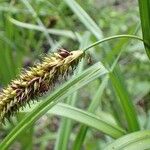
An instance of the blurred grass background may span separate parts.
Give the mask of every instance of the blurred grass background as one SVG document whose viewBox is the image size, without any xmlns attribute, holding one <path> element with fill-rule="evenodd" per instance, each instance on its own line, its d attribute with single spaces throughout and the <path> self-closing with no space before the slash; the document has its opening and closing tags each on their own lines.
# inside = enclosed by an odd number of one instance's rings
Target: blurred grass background
<svg viewBox="0 0 150 150">
<path fill-rule="evenodd" d="M 0 88 L 4 87 L 21 72 L 22 67 L 26 68 L 33 65 L 36 62 L 45 54 L 55 51 L 59 48 L 65 48 L 70 51 L 85 47 L 91 43 L 95 42 L 99 38 L 106 37 L 118 34 L 127 34 L 134 33 L 136 28 L 136 34 L 140 36 L 142 35 L 141 31 L 139 13 L 138 2 L 135 0 L 86 0 L 88 1 L 77 0 L 78 4 L 88 13 L 101 29 L 101 35 L 97 32 L 97 37 L 83 24 L 79 18 L 69 7 L 64 1 L 58 0 L 30 0 L 27 2 L 24 0 L 0 0 Z M 150 118 L 148 109 L 150 104 L 150 72 L 149 61 L 146 55 L 143 44 L 137 41 L 122 39 L 117 39 L 117 40 L 109 42 L 109 45 L 103 43 L 101 46 L 97 46 L 89 54 L 90 60 L 87 64 L 88 58 L 84 64 L 84 69 L 100 60 L 102 62 L 108 67 L 121 49 L 124 49 L 119 61 L 120 70 L 124 77 L 126 84 L 126 86 L 136 107 L 141 128 L 150 129 Z M 54 145 L 57 137 L 58 129 L 60 125 L 60 118 L 52 115 L 45 115 L 35 123 L 33 133 L 33 137 L 30 142 L 35 149 L 54 149 Z M 116 103 L 114 103 L 115 93 L 112 89 L 112 85 L 108 81 L 108 86 L 104 91 L 100 103 L 100 107 L 96 112 L 97 115 L 102 110 L 106 112 L 110 115 L 115 114 L 118 116 L 118 122 L 126 127 L 124 120 L 124 116 L 119 115 L 121 110 L 118 109 Z M 87 109 L 102 80 L 98 79 L 81 89 L 76 96 L 77 97 L 76 106 L 83 109 Z M 111 139 L 91 128 L 88 132 L 85 139 L 83 149 L 92 150 L 102 149 Z M 3 139 L 15 124 L 9 124 L 1 127 L 0 138 Z M 11 147 L 11 149 L 25 149 L 27 137 L 25 135 L 21 146 L 20 142 L 15 142 Z M 70 143 L 75 140 L 75 136 L 79 129 L 79 124 L 73 122 Z M 69 144 L 69 149 L 71 149 L 71 144 Z"/>
</svg>

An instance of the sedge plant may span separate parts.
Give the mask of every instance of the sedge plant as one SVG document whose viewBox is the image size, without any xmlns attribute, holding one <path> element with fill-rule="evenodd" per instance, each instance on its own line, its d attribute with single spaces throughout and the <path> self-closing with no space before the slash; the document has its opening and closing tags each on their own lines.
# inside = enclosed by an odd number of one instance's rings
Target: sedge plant
<svg viewBox="0 0 150 150">
<path fill-rule="evenodd" d="M 82 149 L 88 128 L 87 127 L 93 128 L 116 140 L 104 148 L 108 150 L 115 149 L 137 149 L 137 145 L 142 150 L 150 148 L 150 141 L 149 130 L 140 131 L 140 125 L 134 105 L 125 86 L 117 64 L 122 52 L 121 50 L 109 67 L 104 65 L 104 63 L 98 62 L 85 70 L 80 72 L 75 76 L 67 81 L 65 81 L 68 75 L 73 73 L 82 59 L 86 56 L 88 52 L 96 46 L 100 45 L 105 42 L 105 49 L 110 48 L 108 41 L 118 39 L 133 39 L 144 44 L 148 58 L 149 56 L 149 33 L 150 29 L 149 16 L 150 12 L 148 0 L 142 1 L 139 0 L 140 15 L 142 24 L 143 38 L 135 35 L 125 34 L 112 36 L 104 39 L 100 29 L 97 25 L 75 0 L 64 0 L 66 4 L 70 7 L 87 29 L 89 31 L 93 34 L 98 41 L 95 42 L 79 50 L 73 51 L 69 51 L 62 49 L 46 56 L 42 59 L 41 63 L 37 63 L 28 69 L 23 70 L 21 74 L 15 79 L 14 79 L 4 88 L 0 94 L 0 119 L 1 123 L 5 123 L 5 120 L 11 120 L 12 117 L 21 112 L 20 108 L 25 107 L 33 101 L 38 100 L 37 105 L 29 110 L 26 114 L 2 141 L 0 144 L 0 149 L 5 150 L 15 141 L 18 136 L 29 128 L 34 127 L 34 123 L 44 114 L 53 114 L 68 118 L 84 124 L 80 129 L 74 141 L 73 148 L 75 150 Z M 93 100 L 87 111 L 68 104 L 61 103 L 64 99 L 94 80 L 103 76 L 106 78 L 101 78 L 102 82 Z M 116 102 L 122 110 L 123 116 L 125 119 L 125 125 L 120 122 L 121 121 L 116 122 L 117 115 L 111 115 L 101 110 L 101 116 L 97 115 L 94 109 L 96 109 L 100 98 L 109 81 L 110 80 L 114 90 L 114 92 L 118 97 L 119 101 Z M 35 18 L 40 25 L 40 27 L 18 22 L 9 17 L 9 20 L 15 24 L 30 29 L 33 27 L 37 30 L 43 31 L 47 39 L 50 39 L 46 31 L 48 31 L 43 25 L 43 24 L 34 11 L 28 2 L 23 1 L 26 6 L 32 10 L 32 14 L 36 14 Z M 66 143 L 58 140 L 57 144 L 66 144 L 61 147 L 68 148 L 67 139 L 69 144 L 69 141 L 71 134 L 68 133 L 66 139 Z M 71 31 L 67 33 L 71 33 L 68 37 L 73 39 L 77 38 Z M 58 149 L 62 146 L 59 145 L 54 148 Z M 146 14 L 147 18 L 146 21 L 143 19 Z M 60 87 L 54 88 L 58 83 Z M 57 30 L 49 30 L 49 32 L 55 31 Z M 62 136 L 61 131 L 58 135 Z M 79 34 L 78 38 L 82 38 Z M 65 82 L 63 85 L 61 81 Z M 117 111 L 113 110 L 116 114 Z M 65 128 L 66 132 L 67 132 L 67 128 Z"/>
</svg>

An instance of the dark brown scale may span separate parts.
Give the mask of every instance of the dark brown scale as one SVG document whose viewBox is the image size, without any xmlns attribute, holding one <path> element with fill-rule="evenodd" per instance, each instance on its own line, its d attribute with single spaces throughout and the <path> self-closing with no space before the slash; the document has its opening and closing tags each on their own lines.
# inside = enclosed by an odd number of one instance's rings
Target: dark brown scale
<svg viewBox="0 0 150 150">
<path fill-rule="evenodd" d="M 59 49 L 59 55 L 63 57 L 64 58 L 68 57 L 70 54 L 71 56 L 70 52 L 64 49 Z"/>
<path fill-rule="evenodd" d="M 43 93 L 49 90 L 49 85 L 44 82 L 42 82 L 40 86 L 39 92 L 42 93 Z"/>
<path fill-rule="evenodd" d="M 20 89 L 16 89 L 17 96 L 19 96 L 22 92 L 24 90 Z"/>
<path fill-rule="evenodd" d="M 39 77 L 36 77 L 34 78 L 30 81 L 27 83 L 30 85 L 35 83 L 35 81 L 39 80 Z"/>
</svg>

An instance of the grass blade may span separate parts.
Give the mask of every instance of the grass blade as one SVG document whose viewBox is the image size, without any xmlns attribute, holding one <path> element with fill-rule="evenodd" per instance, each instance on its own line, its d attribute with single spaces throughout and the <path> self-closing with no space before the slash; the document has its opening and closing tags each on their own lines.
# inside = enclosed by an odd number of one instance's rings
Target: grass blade
<svg viewBox="0 0 150 150">
<path fill-rule="evenodd" d="M 141 23 L 142 27 L 143 39 L 145 43 L 144 43 L 147 55 L 149 58 L 150 60 L 150 1 L 148 0 L 138 0 L 139 4 L 139 9 L 140 13 Z"/>
<path fill-rule="evenodd" d="M 150 130 L 146 130 L 144 131 L 140 131 L 129 134 L 122 137 L 116 140 L 111 144 L 107 146 L 104 150 L 124 150 L 122 149 L 126 150 L 124 149 L 129 150 L 144 150 L 148 149 L 146 150 L 150 149 Z"/>
<path fill-rule="evenodd" d="M 110 79 L 112 83 L 112 85 L 114 88 L 116 95 L 119 97 L 121 106 L 122 106 L 124 112 L 128 125 L 128 131 L 130 132 L 139 130 L 139 124 L 138 122 L 136 113 L 134 107 L 132 103 L 132 101 L 128 93 L 126 88 L 125 87 L 121 74 L 119 74 L 118 70 L 116 74 L 116 69 L 111 72 L 110 72 L 109 76 L 110 74 Z"/>
<path fill-rule="evenodd" d="M 23 1 L 21 2 L 25 4 L 24 5 L 28 8 L 29 12 L 31 12 L 32 15 L 36 20 L 40 27 L 41 26 L 44 30 L 43 31 L 46 37 L 48 42 L 49 42 L 50 46 L 53 46 L 54 43 L 52 39 L 47 32 L 47 28 L 46 28 L 41 20 L 38 16 L 37 14 L 28 1 L 24 0 L 20 0 Z"/>
<path fill-rule="evenodd" d="M 100 101 L 101 98 L 104 90 L 106 86 L 108 81 L 108 77 L 106 76 L 103 80 L 93 99 L 88 109 L 89 112 L 94 112 L 99 105 Z M 73 147 L 73 150 L 77 150 L 82 148 L 81 147 L 84 141 L 86 134 L 88 130 L 88 127 L 84 125 L 83 124 L 80 128 L 75 140 Z"/>
<path fill-rule="evenodd" d="M 103 36 L 102 32 L 98 26 L 89 16 L 82 8 L 75 0 L 64 0 L 66 3 L 78 17 L 80 21 L 84 24 L 89 31 L 91 31 L 97 39 L 102 39 L 103 37 Z"/>
<path fill-rule="evenodd" d="M 41 26 L 27 23 L 21 22 L 13 18 L 10 17 L 8 18 L 10 22 L 11 22 L 17 26 L 28 29 L 32 30 L 36 30 L 39 31 L 44 32 L 45 29 Z M 72 31 L 66 30 L 54 29 L 50 28 L 52 29 L 47 29 L 47 33 L 54 35 L 63 36 L 70 38 L 74 40 L 76 39 L 76 37 Z"/>
<path fill-rule="evenodd" d="M 93 128 L 97 129 L 97 130 L 106 134 L 114 138 L 120 137 L 121 136 L 125 134 L 125 130 L 121 128 L 115 123 L 113 121 L 113 123 L 107 118 L 106 117 L 107 114 L 103 112 L 100 113 L 103 113 L 99 116 L 96 115 L 90 112 L 86 111 L 80 109 L 69 105 L 70 104 L 59 103 L 56 105 L 46 113 L 48 114 L 52 114 L 68 118 L 76 121 L 86 125 Z M 26 108 L 26 110 L 21 113 L 27 112 L 25 113 L 30 112 L 30 108 Z"/>
<path fill-rule="evenodd" d="M 12 68 L 15 68 L 14 65 L 15 67 L 13 59 L 13 52 L 11 48 L 16 48 L 14 44 L 9 40 L 5 34 L 1 33 L 0 34 L 0 48 L 1 46 L 0 55 L 0 68 L 1 84 L 3 85 L 7 85 L 10 81 L 15 75 L 15 70 Z M 9 32 L 8 29 L 7 32 Z"/>
<path fill-rule="evenodd" d="M 57 104 L 59 105 L 55 105 L 49 112 L 54 114 L 66 117 L 77 121 L 94 128 L 114 138 L 120 137 L 121 136 L 125 134 L 125 131 L 118 126 L 113 124 L 109 123 L 107 119 L 101 118 L 96 115 L 93 114 L 71 106 L 66 104 Z"/>
</svg>

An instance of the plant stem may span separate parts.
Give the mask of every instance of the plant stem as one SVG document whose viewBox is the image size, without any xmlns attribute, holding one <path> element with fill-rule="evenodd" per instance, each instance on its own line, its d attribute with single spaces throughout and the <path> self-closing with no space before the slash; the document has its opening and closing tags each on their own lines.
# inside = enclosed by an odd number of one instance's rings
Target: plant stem
<svg viewBox="0 0 150 150">
<path fill-rule="evenodd" d="M 98 41 L 88 46 L 87 48 L 83 49 L 84 52 L 95 46 L 96 46 L 101 43 L 114 39 L 121 38 L 131 38 L 139 40 L 143 42 L 143 39 L 137 36 L 133 35 L 117 35 L 109 37 L 108 37 Z"/>
</svg>

